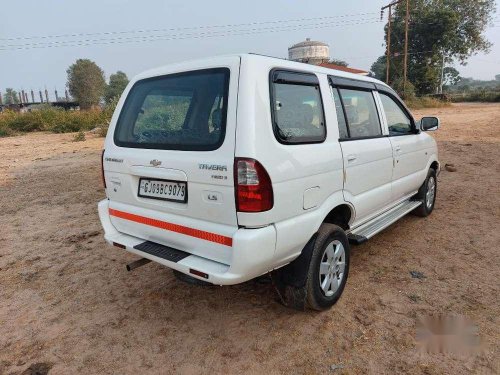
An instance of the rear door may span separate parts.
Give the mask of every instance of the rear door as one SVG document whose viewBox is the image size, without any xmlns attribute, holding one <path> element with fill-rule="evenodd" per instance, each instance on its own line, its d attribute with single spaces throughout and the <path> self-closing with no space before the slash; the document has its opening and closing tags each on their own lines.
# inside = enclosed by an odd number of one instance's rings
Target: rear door
<svg viewBox="0 0 500 375">
<path fill-rule="evenodd" d="M 229 263 L 231 254 L 231 237 L 237 229 L 233 175 L 238 80 L 240 62 L 238 57 L 218 59 L 216 66 L 187 66 L 181 72 L 177 69 L 136 81 L 129 90 L 114 128 L 110 128 L 105 147 L 104 166 L 112 223 L 121 232 L 169 246 L 225 263 Z"/>
</svg>

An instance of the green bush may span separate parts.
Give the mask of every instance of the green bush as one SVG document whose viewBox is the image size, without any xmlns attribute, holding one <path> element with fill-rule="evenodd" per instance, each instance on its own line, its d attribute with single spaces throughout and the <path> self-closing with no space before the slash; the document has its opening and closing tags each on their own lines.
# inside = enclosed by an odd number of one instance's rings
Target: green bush
<svg viewBox="0 0 500 375">
<path fill-rule="evenodd" d="M 14 112 L 8 110 L 0 113 L 0 136 L 6 136 L 18 133 L 37 131 L 47 131 L 59 133 L 86 131 L 99 127 L 107 126 L 110 120 L 112 113 L 109 109 L 100 110 L 78 111 L 68 111 L 52 107 L 42 106 L 29 112 L 24 113 Z"/>
<path fill-rule="evenodd" d="M 4 137 L 12 135 L 12 133 L 13 133 L 11 129 L 0 123 L 0 137 Z"/>
<path fill-rule="evenodd" d="M 407 81 L 405 87 L 404 81 L 401 77 L 400 79 L 395 80 L 392 84 L 393 89 L 397 92 L 399 96 L 405 100 L 414 100 L 416 97 L 415 88 L 413 84 L 411 82 Z"/>
<path fill-rule="evenodd" d="M 454 102 L 500 102 L 500 91 L 487 91 L 483 89 L 471 91 L 464 93 L 456 93 L 451 95 L 451 100 Z"/>
<path fill-rule="evenodd" d="M 79 142 L 84 141 L 86 140 L 85 133 L 83 131 L 80 131 L 74 136 L 73 141 L 74 142 Z"/>
<path fill-rule="evenodd" d="M 100 123 L 100 128 L 98 134 L 99 136 L 104 137 L 108 134 L 107 133 L 111 119 L 116 108 L 116 106 L 119 100 L 119 97 L 115 97 L 108 103 L 106 105 L 103 110 L 103 115 L 104 121 L 101 125 Z"/>
</svg>

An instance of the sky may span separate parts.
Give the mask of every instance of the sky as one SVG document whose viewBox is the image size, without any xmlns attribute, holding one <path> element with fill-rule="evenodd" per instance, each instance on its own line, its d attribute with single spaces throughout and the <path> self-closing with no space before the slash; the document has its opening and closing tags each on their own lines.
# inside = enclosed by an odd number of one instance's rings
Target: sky
<svg viewBox="0 0 500 375">
<path fill-rule="evenodd" d="M 62 95 L 66 82 L 66 69 L 79 58 L 92 59 L 104 70 L 106 77 L 120 69 L 130 77 L 148 69 L 174 62 L 222 54 L 252 52 L 286 58 L 288 47 L 307 38 L 329 43 L 331 57 L 345 60 L 353 67 L 368 70 L 375 59 L 384 53 L 384 22 L 380 22 L 380 9 L 389 0 L 301 0 L 254 0 L 245 2 L 224 0 L 199 1 L 185 0 L 86 0 L 44 1 L 34 0 L 12 1 L 0 0 L 0 91 L 5 93 L 5 88 L 31 90 L 48 89 L 51 95 L 56 88 Z M 493 79 L 496 74 L 500 74 L 500 27 L 488 28 L 486 35 L 493 44 L 490 53 L 471 57 L 467 66 L 456 65 L 462 76 L 480 79 Z M 500 26 L 500 12 L 496 12 L 496 24 Z M 19 49 L 19 45 L 38 48 Z M 71 46 L 60 46 L 69 40 Z"/>
</svg>

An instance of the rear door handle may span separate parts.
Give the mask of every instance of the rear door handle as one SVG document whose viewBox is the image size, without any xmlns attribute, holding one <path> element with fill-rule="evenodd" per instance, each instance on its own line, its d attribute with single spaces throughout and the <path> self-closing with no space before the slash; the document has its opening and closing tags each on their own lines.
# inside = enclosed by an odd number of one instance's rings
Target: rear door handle
<svg viewBox="0 0 500 375">
<path fill-rule="evenodd" d="M 353 154 L 351 154 L 347 156 L 347 161 L 350 162 L 355 161 L 357 158 L 357 156 Z"/>
<path fill-rule="evenodd" d="M 395 151 L 397 152 L 401 151 L 401 147 L 399 146 L 395 146 Z"/>
</svg>

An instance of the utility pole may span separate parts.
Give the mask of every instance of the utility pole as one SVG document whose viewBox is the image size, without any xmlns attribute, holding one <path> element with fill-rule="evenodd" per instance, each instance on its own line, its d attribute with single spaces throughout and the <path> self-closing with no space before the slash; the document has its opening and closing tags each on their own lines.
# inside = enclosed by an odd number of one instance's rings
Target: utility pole
<svg viewBox="0 0 500 375">
<path fill-rule="evenodd" d="M 389 4 L 388 6 L 381 9 L 381 20 L 383 17 L 383 13 L 384 9 L 388 7 L 388 27 L 387 40 L 386 61 L 386 82 L 389 86 L 390 66 L 390 56 L 391 34 L 391 28 L 392 8 L 392 4 Z"/>
<path fill-rule="evenodd" d="M 391 54 L 390 50 L 391 44 L 391 27 L 392 7 L 399 4 L 404 1 L 406 1 L 406 6 L 405 29 L 405 36 L 404 59 L 404 74 L 403 89 L 406 90 L 407 74 L 407 67 L 408 45 L 408 38 L 409 16 L 409 0 L 396 0 L 385 6 L 381 8 L 381 18 L 383 17 L 383 13 L 385 9 L 389 9 L 388 14 L 388 24 L 387 43 L 386 82 L 389 85 L 390 67 L 390 58 Z"/>
<path fill-rule="evenodd" d="M 445 56 L 443 53 L 442 62 L 441 74 L 440 87 L 440 94 L 443 94 L 444 75 L 445 61 Z"/>
<path fill-rule="evenodd" d="M 405 28 L 405 44 L 404 65 L 404 77 L 403 90 L 406 94 L 407 76 L 407 72 L 408 52 L 408 37 L 409 17 L 409 0 L 406 0 L 406 7 Z"/>
</svg>

